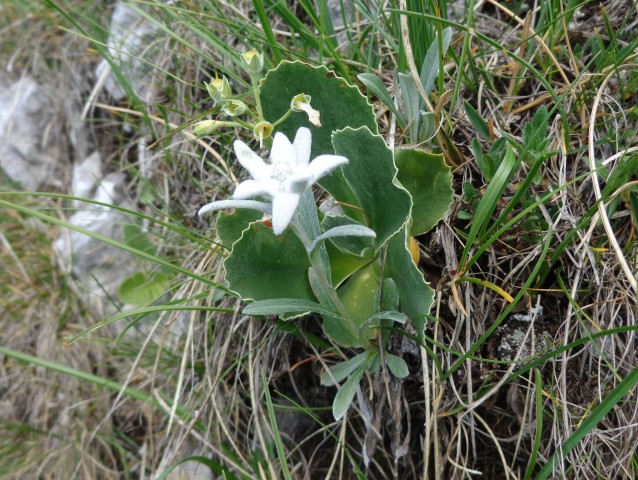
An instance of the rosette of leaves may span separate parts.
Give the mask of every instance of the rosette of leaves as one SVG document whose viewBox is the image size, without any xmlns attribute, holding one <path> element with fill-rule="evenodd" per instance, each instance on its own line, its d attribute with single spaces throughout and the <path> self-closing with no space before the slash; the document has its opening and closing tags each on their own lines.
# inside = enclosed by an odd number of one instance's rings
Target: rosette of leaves
<svg viewBox="0 0 638 480">
<path fill-rule="evenodd" d="M 259 214 L 238 212 L 221 216 L 217 228 L 222 244 L 231 250 L 225 261 L 226 278 L 230 288 L 251 304 L 244 311 L 251 314 L 276 314 L 292 316 L 311 311 L 322 315 L 324 332 L 335 342 L 346 347 L 364 348 L 364 353 L 327 371 L 323 383 L 330 384 L 344 382 L 335 401 L 333 414 L 340 419 L 351 403 L 364 371 L 377 369 L 383 359 L 394 374 L 400 377 L 407 375 L 407 367 L 402 359 L 385 351 L 388 328 L 396 322 L 412 321 L 419 337 L 423 338 L 426 322 L 433 300 L 433 291 L 412 259 L 409 247 L 410 238 L 428 231 L 444 216 L 451 202 L 451 173 L 441 156 L 413 149 L 391 151 L 378 132 L 373 108 L 357 88 L 324 67 L 313 67 L 301 62 L 283 62 L 265 75 L 259 87 L 265 120 L 272 121 L 281 118 L 289 108 L 291 99 L 301 93 L 311 96 L 313 108 L 321 113 L 321 127 L 311 126 L 306 115 L 292 114 L 276 128 L 290 137 L 302 126 L 312 130 L 312 157 L 324 154 L 336 154 L 349 158 L 349 164 L 321 179 L 319 183 L 333 198 L 339 208 L 322 216 L 319 228 L 324 232 L 342 225 L 363 225 L 374 230 L 377 238 L 346 237 L 326 238 L 323 247 L 328 260 L 332 283 L 349 317 L 332 315 L 312 281 L 308 253 L 290 230 L 277 237 L 261 222 Z"/>
</svg>

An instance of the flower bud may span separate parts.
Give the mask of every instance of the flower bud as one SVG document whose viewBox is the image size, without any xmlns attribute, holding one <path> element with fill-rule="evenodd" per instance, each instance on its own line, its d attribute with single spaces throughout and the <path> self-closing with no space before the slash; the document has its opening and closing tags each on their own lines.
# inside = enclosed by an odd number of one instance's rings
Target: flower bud
<svg viewBox="0 0 638 480">
<path fill-rule="evenodd" d="M 240 58 L 242 68 L 251 75 L 255 75 L 261 72 L 264 66 L 264 58 L 263 54 L 258 52 L 255 48 L 243 53 Z"/>
<path fill-rule="evenodd" d="M 227 115 L 232 116 L 237 116 L 243 114 L 247 110 L 247 106 L 244 102 L 237 100 L 228 100 L 224 105 L 222 109 Z"/>
<path fill-rule="evenodd" d="M 225 122 L 221 122 L 214 120 L 204 120 L 194 124 L 194 129 L 192 133 L 198 137 L 198 138 L 204 136 L 208 135 L 221 126 Z"/>
<path fill-rule="evenodd" d="M 305 112 L 308 116 L 309 122 L 315 126 L 319 127 L 321 126 L 320 119 L 320 112 L 312 108 L 310 104 L 311 97 L 302 93 L 295 96 L 292 100 L 290 106 L 293 112 Z"/>
<path fill-rule="evenodd" d="M 227 100 L 232 96 L 232 92 L 229 84 L 226 77 L 212 79 L 210 83 L 205 85 L 211 98 L 217 103 L 221 103 Z"/>
<path fill-rule="evenodd" d="M 259 140 L 261 148 L 263 145 L 263 140 L 271 136 L 274 128 L 270 122 L 265 121 L 261 121 L 256 124 L 254 128 L 254 134 L 256 139 L 260 139 Z"/>
</svg>

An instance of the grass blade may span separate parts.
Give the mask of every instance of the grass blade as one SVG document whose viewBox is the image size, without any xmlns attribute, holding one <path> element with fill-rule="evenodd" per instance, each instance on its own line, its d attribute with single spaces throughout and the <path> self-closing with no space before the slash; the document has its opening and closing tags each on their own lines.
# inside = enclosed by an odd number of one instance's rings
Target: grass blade
<svg viewBox="0 0 638 480">
<path fill-rule="evenodd" d="M 601 403 L 594 409 L 590 412 L 588 416 L 565 442 L 560 447 L 547 462 L 536 477 L 536 480 L 545 480 L 553 473 L 555 465 L 568 455 L 589 432 L 594 429 L 616 404 L 620 402 L 622 398 L 629 394 L 638 382 L 638 366 L 607 395 Z"/>
</svg>

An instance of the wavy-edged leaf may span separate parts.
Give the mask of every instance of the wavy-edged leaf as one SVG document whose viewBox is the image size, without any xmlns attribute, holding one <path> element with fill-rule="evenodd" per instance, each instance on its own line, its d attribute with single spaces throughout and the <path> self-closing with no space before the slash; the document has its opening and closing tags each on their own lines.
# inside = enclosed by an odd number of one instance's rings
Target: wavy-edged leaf
<svg viewBox="0 0 638 480">
<path fill-rule="evenodd" d="M 349 126 L 355 128 L 366 125 L 375 134 L 378 130 L 373 107 L 357 87 L 350 85 L 345 79 L 336 76 L 324 66 L 315 67 L 299 61 L 283 61 L 275 68 L 269 71 L 261 82 L 260 91 L 264 116 L 267 121 L 274 122 L 288 112 L 292 98 L 301 93 L 311 96 L 311 106 L 320 112 L 321 127 L 314 127 L 308 120 L 307 114 L 294 113 L 277 127 L 277 131 L 284 132 L 291 140 L 301 126 L 308 127 L 312 133 L 312 157 L 334 153 L 331 138 L 332 132 Z"/>
<path fill-rule="evenodd" d="M 315 300 L 308 278 L 309 261 L 305 248 L 290 228 L 277 237 L 271 229 L 260 223 L 253 223 L 243 231 L 241 238 L 234 243 L 232 252 L 224 261 L 226 276 L 230 289 L 240 295 L 243 300 L 262 300 L 276 298 L 294 298 L 313 301 Z"/>
<path fill-rule="evenodd" d="M 222 212 L 219 216 L 216 223 L 217 233 L 221 243 L 226 248 L 231 249 L 233 243 L 241 237 L 243 231 L 247 228 L 250 223 L 260 220 L 264 216 L 261 212 L 245 209 L 238 209 L 232 213 Z"/>
<path fill-rule="evenodd" d="M 445 162 L 443 155 L 436 154 L 414 149 L 402 149 L 395 152 L 395 159 L 398 170 L 397 178 L 411 195 L 413 204 L 411 215 L 412 219 L 410 230 L 410 236 L 416 236 L 428 232 L 440 221 L 449 210 L 453 200 L 452 179 L 451 169 Z"/>
<path fill-rule="evenodd" d="M 385 275 L 393 279 L 396 283 L 400 301 L 400 310 L 412 320 L 419 339 L 423 339 L 426 323 L 426 316 L 429 312 L 433 302 L 434 290 L 428 285 L 419 269 L 412 259 L 408 243 L 408 237 L 404 231 L 390 242 L 386 256 Z"/>
<path fill-rule="evenodd" d="M 402 229 L 409 216 L 412 202 L 409 192 L 396 181 L 397 171 L 392 152 L 386 145 L 382 136 L 372 133 L 366 126 L 356 129 L 348 128 L 335 132 L 333 136 L 333 143 L 337 154 L 342 155 L 349 159 L 349 163 L 342 168 L 343 175 L 356 199 L 356 205 L 365 212 L 368 226 L 374 230 L 377 235 L 376 244 L 378 249 L 382 246 L 393 236 Z M 335 193 L 331 192 L 337 200 L 343 201 Z"/>
</svg>

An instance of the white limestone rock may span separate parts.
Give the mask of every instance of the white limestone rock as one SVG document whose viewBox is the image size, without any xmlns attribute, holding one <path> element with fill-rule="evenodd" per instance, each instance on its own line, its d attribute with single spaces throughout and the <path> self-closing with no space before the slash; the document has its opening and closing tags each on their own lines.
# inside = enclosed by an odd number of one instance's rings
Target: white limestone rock
<svg viewBox="0 0 638 480">
<path fill-rule="evenodd" d="M 54 123 L 54 114 L 48 94 L 32 77 L 26 76 L 12 83 L 5 79 L 0 79 L 0 99 L 0 166 L 10 179 L 18 183 L 24 190 L 33 191 L 60 186 L 59 165 L 62 154 L 56 128 L 51 128 Z"/>
<path fill-rule="evenodd" d="M 131 88 L 140 99 L 148 104 L 158 95 L 155 86 L 157 78 L 157 70 L 151 66 L 162 56 L 162 49 L 155 42 L 159 32 L 158 26 L 149 21 L 130 5 L 118 1 L 115 6 L 112 17 L 108 42 L 108 49 L 116 68 L 121 72 L 121 76 L 129 80 Z M 101 60 L 96 69 L 96 74 L 99 82 L 103 82 L 104 87 L 115 100 L 120 100 L 126 97 L 126 90 L 112 70 L 112 66 L 105 60 Z M 144 58 L 144 63 L 139 58 Z"/>
</svg>

